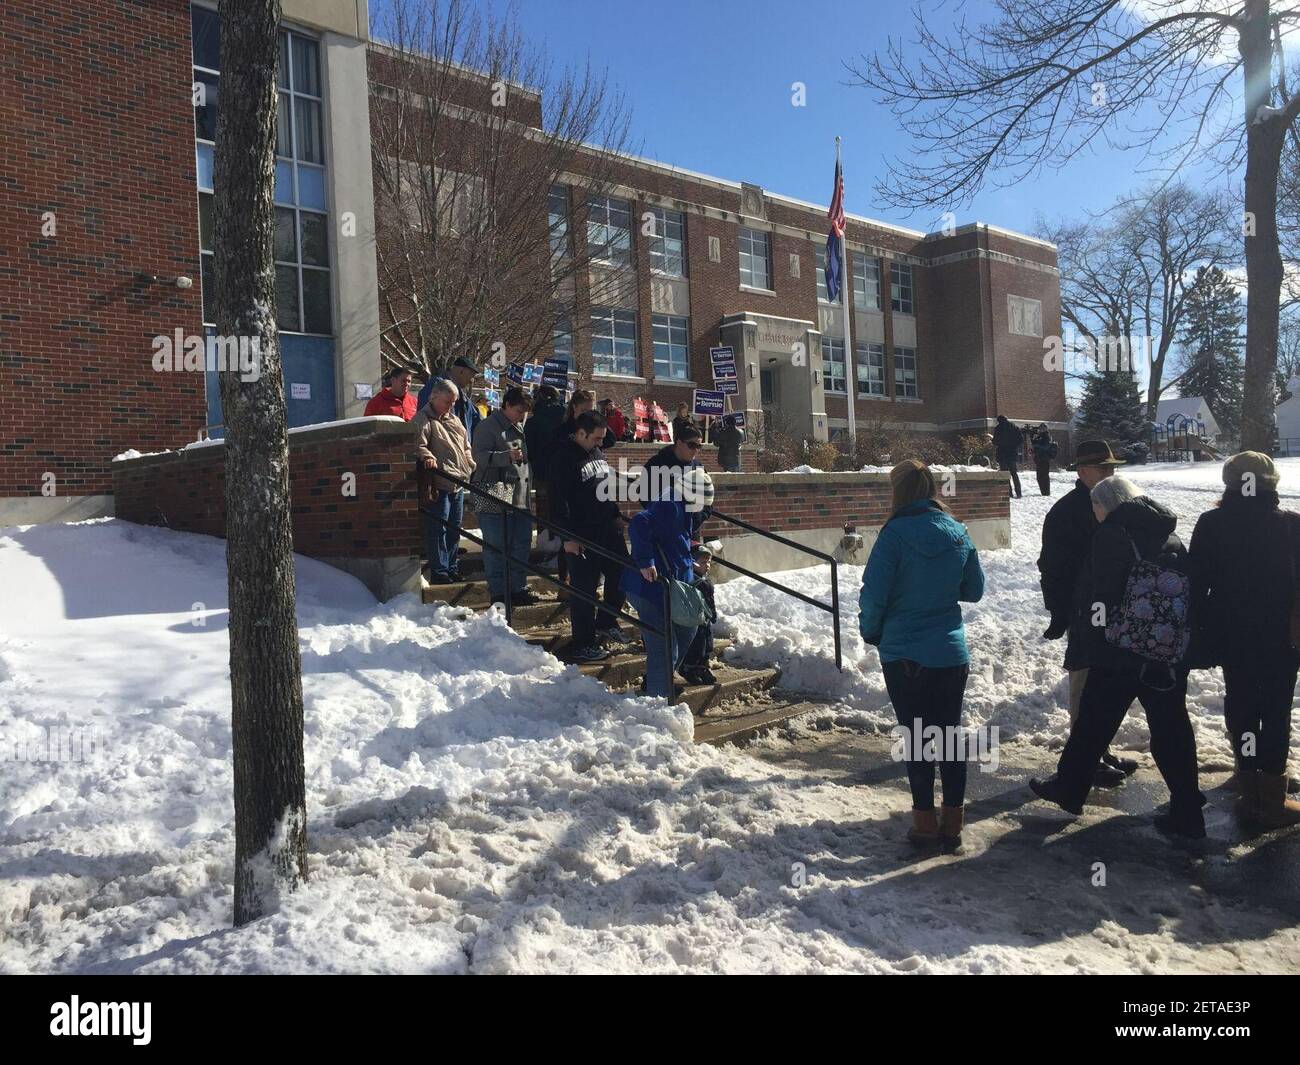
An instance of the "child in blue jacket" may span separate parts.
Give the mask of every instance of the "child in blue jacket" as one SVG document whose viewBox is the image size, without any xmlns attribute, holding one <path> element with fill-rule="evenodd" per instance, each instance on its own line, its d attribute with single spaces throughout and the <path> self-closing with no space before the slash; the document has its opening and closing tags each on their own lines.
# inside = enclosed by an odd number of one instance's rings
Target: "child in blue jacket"
<svg viewBox="0 0 1300 1065">
<path fill-rule="evenodd" d="M 951 749 L 936 751 L 937 758 L 916 760 L 910 756 L 921 747 L 912 734 L 936 725 L 950 738 L 960 724 L 969 659 L 960 602 L 979 602 L 984 590 L 984 577 L 977 553 L 965 527 L 951 516 L 939 500 L 934 474 L 919 460 L 907 460 L 892 469 L 893 514 L 881 531 L 867 563 L 860 598 L 860 630 L 864 641 L 878 647 L 887 689 L 906 742 L 908 775 L 913 805 L 913 825 L 908 837 L 915 843 L 942 842 L 953 848 L 959 846 L 964 817 L 966 760 Z M 943 794 L 943 808 L 936 814 L 934 803 L 935 760 L 939 769 Z"/>
<path fill-rule="evenodd" d="M 694 575 L 687 507 L 679 498 L 652 501 L 631 519 L 628 528 L 631 557 L 637 568 L 624 570 L 621 585 L 640 620 L 664 632 L 663 585 L 658 582 L 664 565 L 668 566 L 668 576 L 684 583 L 693 583 Z M 664 636 L 649 631 L 643 624 L 642 633 L 647 655 L 646 674 L 646 694 L 670 697 L 674 694 L 666 689 L 667 677 Z M 672 655 L 674 668 L 680 665 L 695 636 L 695 626 L 672 625 L 673 641 Z"/>
</svg>

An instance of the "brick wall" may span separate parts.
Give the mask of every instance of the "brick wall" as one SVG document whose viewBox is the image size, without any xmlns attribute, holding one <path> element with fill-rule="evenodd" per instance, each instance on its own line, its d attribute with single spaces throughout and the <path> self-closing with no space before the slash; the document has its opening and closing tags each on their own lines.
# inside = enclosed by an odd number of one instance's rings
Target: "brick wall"
<svg viewBox="0 0 1300 1065">
<path fill-rule="evenodd" d="M 92 0 L 71 4 L 32 0 L 6 0 L 0 7 L 0 107 L 4 128 L 0 142 L 0 330 L 0 496 L 40 495 L 44 473 L 54 473 L 59 496 L 98 494 L 110 491 L 109 459 L 130 446 L 145 450 L 182 445 L 207 421 L 202 374 L 153 372 L 151 337 L 201 331 L 189 4 L 183 0 Z M 190 290 L 136 281 L 137 273 L 195 278 Z M 55 234 L 43 234 L 44 212 L 54 212 Z"/>
</svg>

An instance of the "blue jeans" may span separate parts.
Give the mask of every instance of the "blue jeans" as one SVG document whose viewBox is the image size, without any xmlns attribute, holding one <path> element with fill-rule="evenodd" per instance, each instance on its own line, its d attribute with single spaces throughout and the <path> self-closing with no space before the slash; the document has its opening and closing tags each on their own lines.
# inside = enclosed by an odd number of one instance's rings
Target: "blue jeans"
<svg viewBox="0 0 1300 1065">
<path fill-rule="evenodd" d="M 483 552 L 483 563 L 490 594 L 494 598 L 504 598 L 506 586 L 506 567 L 503 552 L 508 526 L 510 539 L 510 552 L 512 561 L 510 588 L 512 595 L 523 592 L 526 588 L 528 572 L 522 565 L 513 565 L 514 561 L 527 563 L 531 550 L 532 518 L 513 513 L 481 512 L 478 517 L 481 535 L 487 545 Z"/>
<path fill-rule="evenodd" d="M 641 630 L 647 653 L 646 676 L 646 694 L 671 697 L 671 692 L 666 689 L 664 646 L 663 636 L 648 629 L 642 624 Z M 653 602 L 638 595 L 628 594 L 628 600 L 635 609 L 640 620 L 663 632 L 663 613 L 662 600 Z M 671 629 L 673 640 L 672 653 L 674 668 L 680 665 L 696 634 L 696 626 L 674 625 Z"/>
<path fill-rule="evenodd" d="M 452 491 L 438 491 L 430 508 L 424 512 L 426 555 L 429 565 L 431 577 L 458 577 L 458 560 L 457 553 L 463 516 L 464 490 Z"/>
</svg>

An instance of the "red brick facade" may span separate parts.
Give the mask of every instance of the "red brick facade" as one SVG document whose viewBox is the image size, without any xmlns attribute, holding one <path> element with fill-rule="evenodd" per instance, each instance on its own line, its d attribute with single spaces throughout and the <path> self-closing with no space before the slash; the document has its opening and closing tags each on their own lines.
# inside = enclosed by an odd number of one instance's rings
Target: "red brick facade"
<svg viewBox="0 0 1300 1065">
<path fill-rule="evenodd" d="M 48 472 L 60 497 L 110 492 L 109 458 L 129 447 L 147 450 L 192 440 L 206 421 L 203 374 L 153 372 L 153 336 L 201 332 L 189 4 L 183 0 L 88 0 L 74 4 L 5 0 L 0 19 L 0 260 L 0 497 L 40 495 Z M 189 290 L 136 279 L 139 274 L 196 279 Z"/>
</svg>

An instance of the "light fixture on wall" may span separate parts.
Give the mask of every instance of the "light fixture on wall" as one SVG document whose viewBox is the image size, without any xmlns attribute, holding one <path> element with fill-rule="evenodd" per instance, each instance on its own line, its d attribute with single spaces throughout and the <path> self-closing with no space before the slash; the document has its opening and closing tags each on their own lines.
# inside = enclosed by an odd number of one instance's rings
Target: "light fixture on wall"
<svg viewBox="0 0 1300 1065">
<path fill-rule="evenodd" d="M 173 277 L 166 277 L 145 273 L 136 273 L 136 280 L 144 284 L 160 283 L 182 289 L 191 289 L 194 283 L 191 277 L 184 275 Z"/>
</svg>

